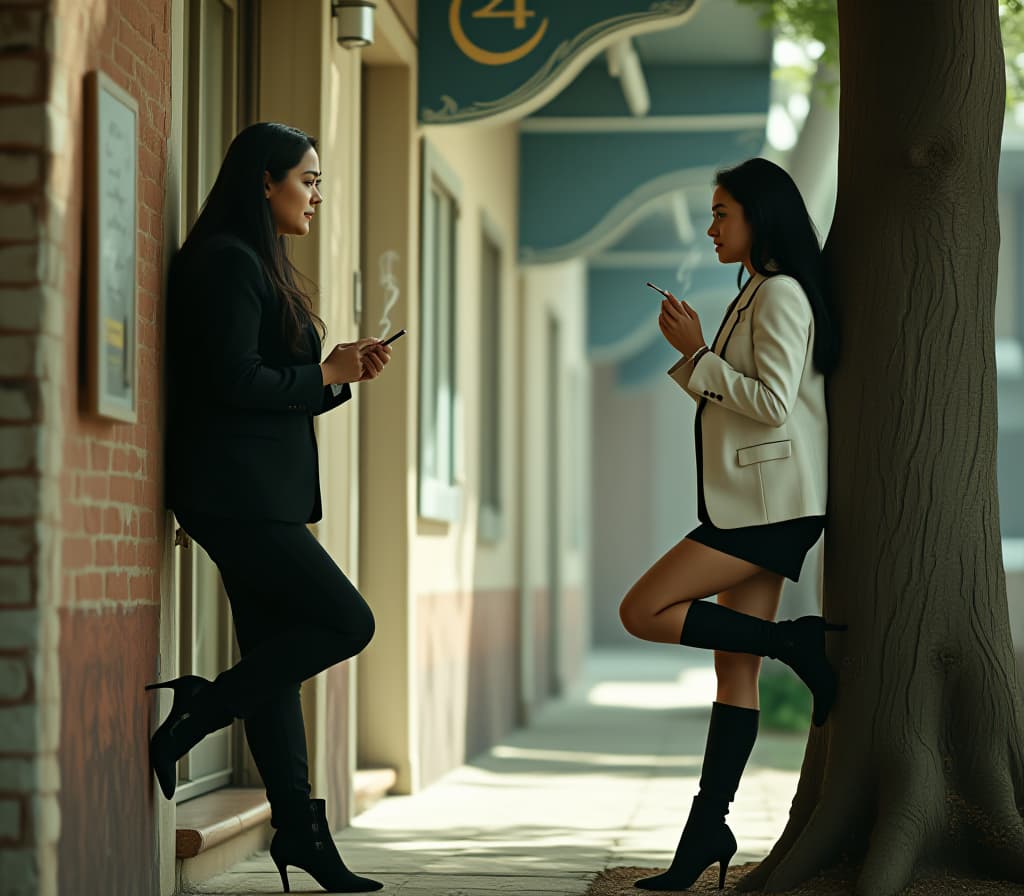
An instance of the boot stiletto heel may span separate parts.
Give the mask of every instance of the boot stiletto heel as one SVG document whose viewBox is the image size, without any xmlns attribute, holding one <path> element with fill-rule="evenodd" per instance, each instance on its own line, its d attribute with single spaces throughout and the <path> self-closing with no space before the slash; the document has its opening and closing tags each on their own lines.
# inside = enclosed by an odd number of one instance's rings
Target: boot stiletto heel
<svg viewBox="0 0 1024 896">
<path fill-rule="evenodd" d="M 164 682 L 155 682 L 145 686 L 145 690 L 170 689 L 174 695 L 172 707 L 168 716 L 151 737 L 149 754 L 151 767 L 156 775 L 162 792 L 167 799 L 172 799 L 176 786 L 176 764 L 179 758 L 184 755 L 209 732 L 230 724 L 231 716 L 211 706 L 199 707 L 201 703 L 210 704 L 209 700 L 203 700 L 204 693 L 211 684 L 210 680 L 194 675 L 188 675 Z"/>
<path fill-rule="evenodd" d="M 725 882 L 730 860 L 731 859 L 725 859 L 720 862 L 720 872 L 718 890 L 724 890 Z"/>
<path fill-rule="evenodd" d="M 275 857 L 274 861 L 282 881 L 283 892 L 288 893 L 290 892 L 290 888 L 287 870 L 287 863 L 279 861 Z"/>
</svg>

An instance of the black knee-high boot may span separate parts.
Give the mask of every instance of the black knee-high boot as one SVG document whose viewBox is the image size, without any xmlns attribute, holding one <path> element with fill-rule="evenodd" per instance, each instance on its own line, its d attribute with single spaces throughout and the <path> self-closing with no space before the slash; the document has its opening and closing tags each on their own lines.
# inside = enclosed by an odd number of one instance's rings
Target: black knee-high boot
<svg viewBox="0 0 1024 896">
<path fill-rule="evenodd" d="M 665 873 L 636 881 L 635 887 L 650 890 L 681 890 L 690 887 L 709 866 L 717 862 L 720 866 L 719 889 L 723 888 L 728 865 L 737 849 L 735 838 L 724 821 L 757 735 L 759 715 L 758 710 L 717 703 L 713 704 L 698 794 L 694 799 L 689 817 L 683 830 L 671 865 Z"/>
<path fill-rule="evenodd" d="M 697 600 L 689 605 L 680 638 L 683 645 L 776 658 L 790 666 L 813 693 L 813 722 L 815 726 L 823 725 L 834 702 L 837 688 L 837 676 L 827 658 L 825 650 L 825 633 L 829 631 L 845 631 L 847 626 L 828 623 L 822 617 L 806 616 L 792 621 L 774 622 L 761 619 L 706 600 Z"/>
</svg>

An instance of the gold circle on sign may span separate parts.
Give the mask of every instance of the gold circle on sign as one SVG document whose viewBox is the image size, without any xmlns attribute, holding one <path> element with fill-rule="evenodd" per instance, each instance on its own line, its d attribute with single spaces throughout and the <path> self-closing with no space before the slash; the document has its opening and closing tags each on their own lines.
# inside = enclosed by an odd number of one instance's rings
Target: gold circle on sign
<svg viewBox="0 0 1024 896">
<path fill-rule="evenodd" d="M 470 58 L 482 64 L 496 66 L 509 64 L 523 58 L 537 46 L 546 31 L 548 19 L 544 19 L 533 36 L 518 47 L 502 52 L 487 51 L 473 43 L 466 34 L 461 24 L 460 16 L 462 0 L 452 0 L 449 15 L 450 32 L 460 50 Z"/>
</svg>

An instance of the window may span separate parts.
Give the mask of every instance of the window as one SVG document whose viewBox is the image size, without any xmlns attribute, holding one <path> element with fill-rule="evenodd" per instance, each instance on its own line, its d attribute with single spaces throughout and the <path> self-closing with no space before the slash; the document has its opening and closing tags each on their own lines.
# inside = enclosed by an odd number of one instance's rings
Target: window
<svg viewBox="0 0 1024 896">
<path fill-rule="evenodd" d="M 421 284 L 421 359 L 419 409 L 419 512 L 421 516 L 451 522 L 458 520 L 460 490 L 456 482 L 456 315 L 457 229 L 459 184 L 455 175 L 429 143 L 423 142 Z"/>
<path fill-rule="evenodd" d="M 234 662 L 231 630 L 228 622 L 227 599 L 222 587 L 218 571 L 210 556 L 193 540 L 188 549 L 179 553 L 179 674 L 195 674 L 211 679 Z M 233 775 L 232 748 L 232 725 L 211 734 L 178 762 L 178 785 L 175 795 L 176 802 L 181 802 L 230 783 Z"/>
<path fill-rule="evenodd" d="M 501 373 L 502 351 L 501 331 L 502 309 L 501 280 L 502 273 L 501 240 L 492 222 L 484 214 L 482 221 L 481 260 L 480 264 L 481 278 L 479 305 L 480 322 L 479 417 L 480 436 L 479 537 L 486 541 L 497 541 L 502 537 L 503 531 L 501 496 L 501 407 Z"/>
<path fill-rule="evenodd" d="M 254 94 L 246 89 L 256 84 L 252 69 L 257 4 L 240 3 L 235 0 L 191 0 L 185 6 L 187 49 L 183 147 L 185 227 L 192 226 L 214 181 L 227 148 L 237 131 L 254 119 Z M 211 679 L 234 662 L 237 652 L 229 618 L 227 601 L 216 565 L 194 540 L 177 553 L 179 674 L 196 674 Z M 181 802 L 230 783 L 237 776 L 235 725 L 210 734 L 178 764 L 179 781 L 174 800 Z"/>
</svg>

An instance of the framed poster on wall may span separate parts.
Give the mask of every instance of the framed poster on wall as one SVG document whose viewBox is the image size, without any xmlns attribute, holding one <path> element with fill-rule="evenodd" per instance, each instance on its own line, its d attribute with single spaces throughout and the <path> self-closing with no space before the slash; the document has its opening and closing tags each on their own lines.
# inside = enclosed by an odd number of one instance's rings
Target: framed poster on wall
<svg viewBox="0 0 1024 896">
<path fill-rule="evenodd" d="M 137 253 L 138 103 L 99 69 L 86 73 L 84 88 L 85 152 L 84 200 L 85 254 L 83 260 L 86 289 L 86 324 L 87 412 L 97 416 L 128 422 L 137 421 Z"/>
</svg>

